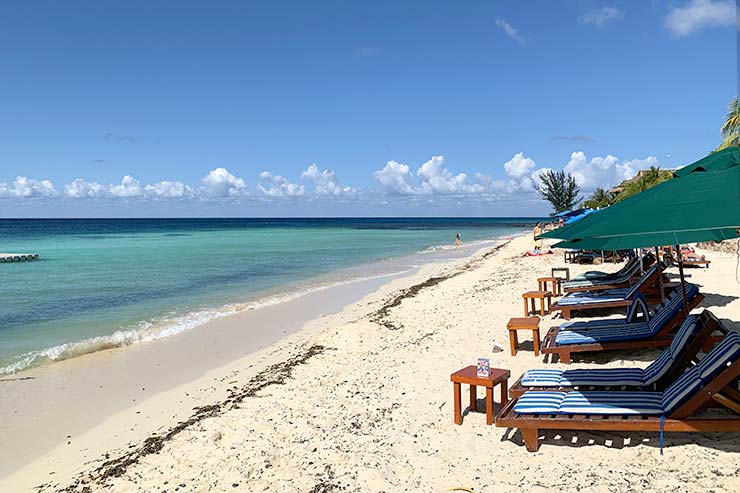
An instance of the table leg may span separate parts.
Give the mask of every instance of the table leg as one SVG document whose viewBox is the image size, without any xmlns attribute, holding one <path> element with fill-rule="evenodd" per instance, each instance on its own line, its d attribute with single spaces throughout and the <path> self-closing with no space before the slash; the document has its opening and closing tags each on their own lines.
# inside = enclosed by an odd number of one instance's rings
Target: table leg
<svg viewBox="0 0 740 493">
<path fill-rule="evenodd" d="M 501 399 L 501 407 L 503 408 L 508 402 L 508 384 L 507 379 L 505 379 L 500 383 Z"/>
<path fill-rule="evenodd" d="M 515 330 L 509 330 L 510 345 L 511 351 L 511 355 L 514 356 L 516 355 L 518 343 L 517 331 Z"/>
<path fill-rule="evenodd" d="M 453 382 L 454 392 L 453 402 L 454 408 L 454 423 L 458 425 L 462 424 L 461 407 L 461 392 L 460 383 Z"/>
<path fill-rule="evenodd" d="M 540 299 L 541 303 L 541 316 L 545 317 L 545 299 L 544 297 Z"/>
<path fill-rule="evenodd" d="M 492 386 L 490 387 L 486 387 L 486 421 L 488 425 L 493 424 L 493 390 Z"/>
<path fill-rule="evenodd" d="M 527 317 L 529 313 L 528 310 L 528 302 L 527 298 L 523 298 L 524 300 L 524 317 Z"/>
<path fill-rule="evenodd" d="M 531 298 L 531 312 L 536 314 L 537 310 L 536 309 L 536 298 Z"/>
<path fill-rule="evenodd" d="M 538 329 L 533 329 L 533 335 L 534 351 L 534 355 L 537 356 L 539 355 L 540 342 L 539 333 L 539 329 L 537 328 Z"/>
<path fill-rule="evenodd" d="M 475 385 L 470 385 L 469 393 L 470 403 L 470 412 L 477 412 L 477 389 Z"/>
</svg>

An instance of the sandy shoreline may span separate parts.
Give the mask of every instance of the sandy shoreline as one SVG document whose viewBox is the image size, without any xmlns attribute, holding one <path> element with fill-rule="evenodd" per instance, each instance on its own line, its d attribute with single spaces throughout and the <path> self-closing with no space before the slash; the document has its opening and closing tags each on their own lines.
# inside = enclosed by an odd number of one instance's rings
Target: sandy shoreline
<svg viewBox="0 0 740 493">
<path fill-rule="evenodd" d="M 505 324 L 509 317 L 522 315 L 520 293 L 533 287 L 534 279 L 563 264 L 561 254 L 525 259 L 519 255 L 530 246 L 528 238 L 517 238 L 498 251 L 440 265 L 427 266 L 408 278 L 397 279 L 337 313 L 314 320 L 281 341 L 208 372 L 182 386 L 148 393 L 126 410 L 108 414 L 107 418 L 0 481 L 0 491 L 21 491 L 46 482 L 45 492 L 72 484 L 71 492 L 104 487 L 111 491 L 311 491 L 441 491 L 461 485 L 481 492 L 497 489 L 540 491 L 578 486 L 581 491 L 666 491 L 678 488 L 725 491 L 739 488 L 740 435 L 669 434 L 664 457 L 659 454 L 655 434 L 547 434 L 539 453 L 526 453 L 519 435 L 485 425 L 485 415 L 467 415 L 462 426 L 452 425 L 450 373 L 482 356 L 491 357 L 493 366 L 511 369 L 513 380 L 527 368 L 544 366 L 541 358 L 534 358 L 527 338 L 516 358 L 509 355 Z M 734 280 L 734 256 L 708 251 L 713 262 L 711 270 L 690 270 L 691 281 L 700 284 L 707 298 L 704 304 L 724 320 L 740 320 L 740 285 Z M 573 366 L 644 366 L 657 352 L 632 351 L 577 358 Z M 114 462 L 96 472 L 106 451 Z M 570 266 L 573 275 L 594 266 Z M 143 437 L 152 432 L 158 433 L 142 446 Z M 508 349 L 493 353 L 495 343 Z M 194 413 L 193 406 L 210 406 Z M 51 431 L 39 426 L 39 435 Z"/>
</svg>

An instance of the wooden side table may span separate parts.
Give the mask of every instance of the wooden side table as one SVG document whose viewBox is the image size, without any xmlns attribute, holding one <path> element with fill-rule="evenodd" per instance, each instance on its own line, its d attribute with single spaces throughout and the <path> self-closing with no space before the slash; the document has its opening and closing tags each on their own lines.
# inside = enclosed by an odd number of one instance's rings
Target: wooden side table
<svg viewBox="0 0 740 493">
<path fill-rule="evenodd" d="M 547 286 L 548 283 L 552 284 L 552 289 L 550 290 L 554 296 L 561 296 L 562 293 L 561 284 L 562 279 L 558 277 L 541 277 L 537 279 L 538 283 L 538 290 L 543 291 L 548 291 Z"/>
<path fill-rule="evenodd" d="M 508 379 L 510 376 L 510 370 L 491 368 L 489 377 L 477 377 L 477 368 L 474 364 L 456 372 L 451 375 L 451 381 L 453 382 L 454 416 L 454 423 L 459 425 L 462 423 L 461 394 L 461 384 L 467 384 L 471 387 L 469 388 L 470 408 L 471 412 L 477 411 L 477 386 L 484 386 L 486 389 L 486 421 L 488 425 L 492 425 L 494 421 L 493 408 L 493 388 L 496 384 L 500 386 L 501 399 L 501 407 L 505 406 L 508 401 Z"/>
<path fill-rule="evenodd" d="M 533 335 L 534 353 L 535 357 L 539 355 L 540 342 L 539 327 L 540 318 L 536 316 L 532 317 L 518 318 L 511 318 L 507 324 L 507 328 L 509 332 L 509 336 L 511 349 L 511 355 L 515 356 L 517 351 L 518 341 L 517 330 L 531 330 Z"/>
<path fill-rule="evenodd" d="M 535 313 L 537 312 L 536 307 L 536 301 L 538 298 L 541 302 L 541 308 L 540 313 L 542 317 L 550 310 L 552 293 L 547 291 L 530 291 L 522 294 L 524 301 L 524 317 L 528 317 L 530 312 L 528 304 L 531 300 L 531 311 Z M 545 300 L 547 300 L 547 306 L 546 308 Z"/>
</svg>

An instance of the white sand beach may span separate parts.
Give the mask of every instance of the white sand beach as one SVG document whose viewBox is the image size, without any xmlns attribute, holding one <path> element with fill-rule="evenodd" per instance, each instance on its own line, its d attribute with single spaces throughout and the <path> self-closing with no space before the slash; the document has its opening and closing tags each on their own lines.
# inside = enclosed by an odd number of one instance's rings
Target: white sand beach
<svg viewBox="0 0 740 493">
<path fill-rule="evenodd" d="M 562 253 L 522 259 L 520 255 L 531 246 L 531 238 L 519 236 L 498 249 L 486 249 L 469 258 L 427 266 L 408 278 L 392 280 L 361 300 L 343 308 L 318 306 L 313 320 L 280 339 L 267 336 L 256 344 L 243 339 L 218 340 L 219 335 L 232 337 L 248 313 L 221 320 L 223 329 L 210 335 L 213 348 L 232 347 L 232 351 L 210 351 L 196 335 L 180 339 L 179 355 L 162 350 L 155 359 L 136 357 L 147 349 L 136 348 L 114 351 L 128 356 L 112 358 L 107 351 L 19 374 L 33 379 L 0 382 L 4 392 L 14 392 L 18 399 L 6 399 L 0 409 L 2 460 L 25 456 L 0 481 L 0 491 L 63 491 L 164 492 L 274 491 L 287 492 L 442 492 L 461 487 L 482 491 L 740 491 L 740 434 L 688 433 L 666 435 L 666 445 L 661 455 L 657 433 L 545 432 L 539 452 L 526 452 L 519 432 L 486 425 L 484 413 L 467 414 L 461 426 L 453 424 L 451 373 L 484 357 L 491 357 L 491 366 L 511 370 L 510 384 L 529 368 L 546 366 L 542 357 L 535 357 L 526 334 L 517 356 L 510 356 L 506 321 L 523 315 L 521 293 L 536 288 L 536 278 L 564 265 Z M 701 251 L 712 261 L 710 269 L 687 269 L 688 280 L 699 285 L 706 298 L 697 311 L 708 307 L 734 331 L 740 326 L 740 290 L 734 254 Z M 133 374 L 131 386 L 147 380 L 147 365 L 167 364 L 172 375 L 187 375 L 176 387 L 177 377 L 146 384 L 134 403 L 115 402 L 116 388 L 96 396 L 92 390 L 103 381 L 114 382 L 124 371 Z M 570 368 L 646 366 L 660 351 L 634 350 L 576 356 Z M 198 359 L 224 362 L 199 376 Z M 22 406 L 43 403 L 44 411 L 32 417 Z M 80 371 L 93 367 L 99 369 L 81 386 Z M 596 268 L 568 264 L 572 275 Z M 102 410 L 100 419 L 85 421 L 92 407 Z M 541 333 L 554 324 L 551 315 L 542 319 Z M 604 264 L 596 269 L 617 270 L 619 265 Z M 119 393 L 130 396 L 133 389 L 121 388 Z M 76 390 L 71 395 L 64 390 L 67 384 Z M 53 423 L 69 424 L 71 432 Z M 6 447 L 12 435 L 15 450 Z M 279 317 L 278 310 L 262 316 Z M 494 353 L 495 344 L 505 349 Z"/>
</svg>

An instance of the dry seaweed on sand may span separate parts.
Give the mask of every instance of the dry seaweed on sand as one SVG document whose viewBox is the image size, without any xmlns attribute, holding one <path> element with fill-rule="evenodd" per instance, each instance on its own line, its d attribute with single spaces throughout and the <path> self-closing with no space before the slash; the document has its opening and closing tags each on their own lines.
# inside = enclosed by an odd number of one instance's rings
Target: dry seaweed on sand
<svg viewBox="0 0 740 493">
<path fill-rule="evenodd" d="M 220 415 L 229 410 L 235 408 L 246 398 L 254 397 L 257 393 L 269 386 L 285 384 L 292 377 L 295 368 L 306 363 L 312 358 L 330 349 L 320 345 L 313 345 L 303 352 L 282 362 L 271 365 L 250 379 L 248 383 L 239 389 L 231 391 L 228 398 L 218 403 L 195 408 L 193 414 L 186 420 L 180 422 L 165 432 L 151 436 L 127 452 L 111 459 L 106 455 L 106 461 L 93 470 L 78 477 L 69 485 L 61 487 L 47 483 L 37 487 L 37 491 L 47 491 L 51 489 L 58 492 L 73 493 L 87 493 L 93 491 L 93 486 L 98 487 L 104 486 L 108 479 L 123 476 L 129 467 L 137 463 L 143 458 L 149 455 L 158 453 L 167 443 L 180 433 L 193 425 L 206 419 Z"/>
</svg>

